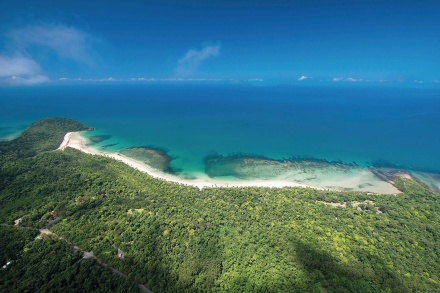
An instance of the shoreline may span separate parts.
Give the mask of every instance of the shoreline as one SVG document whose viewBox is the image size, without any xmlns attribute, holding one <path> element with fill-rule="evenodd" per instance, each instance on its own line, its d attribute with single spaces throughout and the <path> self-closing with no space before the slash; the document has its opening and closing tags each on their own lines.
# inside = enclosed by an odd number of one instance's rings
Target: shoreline
<svg viewBox="0 0 440 293">
<path fill-rule="evenodd" d="M 282 180 L 241 180 L 233 181 L 212 179 L 202 172 L 200 176 L 205 178 L 193 179 L 184 179 L 174 175 L 161 172 L 145 164 L 131 158 L 125 156 L 119 153 L 109 153 L 100 151 L 86 145 L 86 139 L 81 136 L 81 132 L 68 132 L 65 136 L 58 150 L 63 150 L 67 147 L 71 147 L 87 154 L 104 156 L 115 159 L 128 165 L 155 178 L 180 184 L 192 186 L 201 189 L 209 187 L 265 187 L 273 188 L 294 187 L 312 188 L 319 190 L 327 190 L 342 191 L 336 188 L 335 189 L 304 184 L 292 181 Z M 363 190 L 352 190 L 354 191 L 375 193 L 376 194 L 396 194 L 401 193 L 396 187 L 389 183 L 383 182 L 383 186 L 387 186 L 383 190 L 379 187 L 382 192 Z M 352 182 L 348 178 L 344 183 L 349 184 Z M 354 181 L 351 185 L 355 185 Z"/>
<path fill-rule="evenodd" d="M 160 172 L 140 162 L 118 153 L 108 153 L 99 151 L 90 147 L 87 147 L 85 143 L 85 138 L 81 137 L 80 132 L 69 132 L 64 137 L 64 139 L 58 150 L 64 150 L 67 146 L 81 151 L 87 154 L 109 157 L 124 163 L 155 178 L 180 184 L 193 186 L 202 189 L 206 187 L 268 187 L 272 188 L 293 187 L 297 187 L 312 188 L 322 190 L 326 189 L 311 186 L 294 182 L 277 180 L 263 180 L 241 181 L 229 181 L 215 180 L 210 178 L 198 179 L 182 179 L 177 176 Z"/>
</svg>

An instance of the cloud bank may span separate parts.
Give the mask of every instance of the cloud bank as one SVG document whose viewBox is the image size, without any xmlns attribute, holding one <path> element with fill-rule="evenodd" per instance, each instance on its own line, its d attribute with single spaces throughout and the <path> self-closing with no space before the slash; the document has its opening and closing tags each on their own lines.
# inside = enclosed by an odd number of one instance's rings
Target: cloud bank
<svg viewBox="0 0 440 293">
<path fill-rule="evenodd" d="M 35 84 L 45 82 L 48 80 L 47 76 L 43 75 L 41 71 L 40 67 L 33 59 L 21 56 L 12 57 L 0 55 L 0 79 L 10 83 L 21 84 Z"/>
<path fill-rule="evenodd" d="M 80 31 L 72 27 L 57 24 L 59 25 L 49 25 L 29 26 L 22 28 L 11 30 L 8 34 L 10 44 L 16 50 L 23 52 L 29 51 L 32 47 L 43 47 L 54 51 L 60 58 L 66 58 L 89 64 L 93 63 L 92 60 L 89 48 L 93 38 L 87 34 Z"/>
<path fill-rule="evenodd" d="M 179 76 L 190 76 L 195 72 L 202 62 L 211 57 L 217 57 L 220 53 L 220 45 L 215 45 L 213 46 L 204 46 L 201 50 L 197 50 L 191 49 L 178 61 L 178 64 L 175 70 L 175 74 Z"/>
<path fill-rule="evenodd" d="M 95 39 L 91 36 L 72 27 L 58 24 L 56 25 L 40 25 L 28 26 L 12 29 L 5 34 L 6 44 L 4 49 L 0 54 L 0 81 L 15 84 L 35 84 L 48 81 L 50 79 L 45 75 L 39 59 L 51 59 L 50 55 L 54 53 L 60 59 L 68 59 L 89 65 L 93 65 L 93 60 L 91 52 L 91 44 Z"/>
<path fill-rule="evenodd" d="M 33 60 L 29 58 L 23 57 L 12 57 L 0 56 L 0 77 L 4 77 L 6 76 L 10 77 L 14 75 L 21 75 L 28 76 L 37 74 L 40 70 L 40 66 Z"/>
</svg>

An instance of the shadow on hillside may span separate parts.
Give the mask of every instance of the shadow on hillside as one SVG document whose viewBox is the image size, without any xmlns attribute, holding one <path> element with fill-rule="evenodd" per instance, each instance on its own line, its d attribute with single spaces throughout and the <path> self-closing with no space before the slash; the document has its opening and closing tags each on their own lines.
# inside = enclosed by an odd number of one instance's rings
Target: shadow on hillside
<svg viewBox="0 0 440 293">
<path fill-rule="evenodd" d="M 380 260 L 374 257 L 369 257 L 369 262 L 377 267 L 381 269 L 374 271 L 367 271 L 363 269 L 361 265 L 348 263 L 347 265 L 342 265 L 333 257 L 328 253 L 317 249 L 301 241 L 296 241 L 295 248 L 297 257 L 304 269 L 308 274 L 311 280 L 327 292 L 374 292 L 391 290 L 389 292 L 410 292 L 410 290 L 404 286 L 402 282 L 397 275 L 387 270 L 384 263 Z"/>
</svg>

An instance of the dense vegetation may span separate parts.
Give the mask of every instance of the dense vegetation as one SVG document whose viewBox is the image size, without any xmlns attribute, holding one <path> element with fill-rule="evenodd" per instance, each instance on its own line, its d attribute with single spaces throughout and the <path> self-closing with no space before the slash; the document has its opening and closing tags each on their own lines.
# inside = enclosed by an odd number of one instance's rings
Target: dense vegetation
<svg viewBox="0 0 440 293">
<path fill-rule="evenodd" d="M 37 152 L 12 161 L 8 152 L 0 153 L 0 223 L 11 223 L 18 218 L 23 218 L 20 227 L 46 227 L 85 250 L 94 252 L 97 257 L 155 292 L 436 292 L 440 291 L 440 215 L 439 194 L 435 193 L 419 182 L 405 179 L 396 179 L 396 186 L 404 192 L 397 196 L 374 195 L 362 193 L 321 191 L 304 188 L 213 188 L 199 189 L 158 180 L 109 158 L 87 155 L 72 149 L 64 151 Z M 25 252 L 35 260 L 27 264 L 30 270 L 37 266 L 41 272 L 44 259 L 44 247 Z M 27 153 L 20 141 L 11 141 L 9 151 Z M 16 282 L 42 282 L 39 278 L 16 274 Z M 29 247 L 44 245 L 62 245 L 54 240 L 28 242 Z M 57 219 L 47 225 L 47 219 L 51 210 L 56 212 Z M 16 255 L 21 255 L 27 246 L 17 246 Z M 118 259 L 116 249 L 124 250 L 124 259 Z M 30 139 L 32 148 L 40 143 L 36 137 Z M 0 274 L 0 284 L 4 284 L 5 274 Z M 65 257 L 69 255 L 66 250 L 60 249 Z M 33 133 L 32 127 L 27 130 L 28 135 Z M 110 277 L 99 282 L 110 282 Z M 327 203 L 340 203 L 345 205 L 331 205 Z M 5 270 L 12 270 L 16 263 Z"/>
<path fill-rule="evenodd" d="M 120 277 L 115 276 L 107 269 L 98 264 L 92 259 L 83 259 L 79 253 L 74 251 L 68 244 L 53 237 L 47 237 L 34 240 L 38 230 L 23 229 L 8 227 L 0 227 L 1 236 L 0 246 L 3 251 L 2 256 L 6 255 L 13 260 L 7 268 L 0 271 L 0 292 L 106 292 L 139 292 L 135 285 Z"/>
</svg>

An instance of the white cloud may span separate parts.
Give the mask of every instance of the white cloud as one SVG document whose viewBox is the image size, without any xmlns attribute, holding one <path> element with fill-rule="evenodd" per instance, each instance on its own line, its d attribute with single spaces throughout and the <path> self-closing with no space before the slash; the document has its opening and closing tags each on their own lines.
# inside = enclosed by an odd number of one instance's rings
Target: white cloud
<svg viewBox="0 0 440 293">
<path fill-rule="evenodd" d="M 331 80 L 334 82 L 341 82 L 339 81 L 348 82 L 361 82 L 365 80 L 358 78 L 347 77 L 349 78 L 340 77 L 336 77 Z"/>
<path fill-rule="evenodd" d="M 0 77 L 9 77 L 15 75 L 24 75 L 28 76 L 40 72 L 40 66 L 32 59 L 25 57 L 20 56 L 12 57 L 7 56 L 3 55 L 0 55 Z"/>
<path fill-rule="evenodd" d="M 101 78 L 83 78 L 79 77 L 75 78 L 69 78 L 64 77 L 57 79 L 60 81 L 70 81 L 79 82 L 77 81 L 84 82 L 115 82 L 124 81 L 123 79 L 119 79 L 111 77 Z"/>
<path fill-rule="evenodd" d="M 32 59 L 27 57 L 20 56 L 16 56 L 12 57 L 4 55 L 0 55 L 0 80 L 13 84 L 35 84 L 45 82 L 49 79 L 44 75 L 41 72 L 40 66 Z"/>
<path fill-rule="evenodd" d="M 158 80 L 155 78 L 149 78 L 139 77 L 135 77 L 137 78 L 132 78 L 129 80 L 134 81 L 143 81 L 154 82 Z"/>
<path fill-rule="evenodd" d="M 42 75 L 37 75 L 28 77 L 14 76 L 16 75 L 12 76 L 7 80 L 5 81 L 11 84 L 18 85 L 22 84 L 29 85 L 42 83 L 48 81 L 48 79 L 46 76 Z"/>
<path fill-rule="evenodd" d="M 76 29 L 75 28 L 63 25 L 37 25 L 35 26 L 29 26 L 12 30 L 7 34 L 9 38 L 9 46 L 22 53 L 31 51 L 32 47 L 40 47 L 47 48 L 54 51 L 59 57 L 71 59 L 88 64 L 93 64 L 90 47 L 94 39 L 93 37 Z"/>
<path fill-rule="evenodd" d="M 34 75 L 36 76 L 32 76 L 18 80 L 18 84 L 19 83 L 27 85 L 38 84 L 43 83 L 49 81 L 49 79 L 47 76 L 43 75 Z"/>
<path fill-rule="evenodd" d="M 84 79 L 82 80 L 89 82 L 115 82 L 120 81 L 122 80 L 111 77 L 108 77 L 104 78 L 100 78 Z"/>
<path fill-rule="evenodd" d="M 43 71 L 47 71 L 49 68 L 42 68 L 42 60 L 47 60 L 51 53 L 55 53 L 60 59 L 69 59 L 90 65 L 94 64 L 93 63 L 91 44 L 97 41 L 91 36 L 72 27 L 59 24 L 57 25 L 41 25 L 27 26 L 20 28 L 14 28 L 5 33 L 5 49 L 0 54 L 0 82 L 4 82 L 18 84 L 34 84 L 47 82 L 49 79 Z"/>
<path fill-rule="evenodd" d="M 301 81 L 308 79 L 309 77 L 303 75 L 296 80 Z"/>
<path fill-rule="evenodd" d="M 364 80 L 360 79 L 350 77 L 348 78 L 344 81 L 355 82 L 359 82 Z"/>
<path fill-rule="evenodd" d="M 211 57 L 217 57 L 220 53 L 220 45 L 215 45 L 213 46 L 206 46 L 199 50 L 190 49 L 178 62 L 177 68 L 175 70 L 176 75 L 183 76 L 188 76 L 194 73 L 202 62 L 207 59 Z"/>
</svg>

